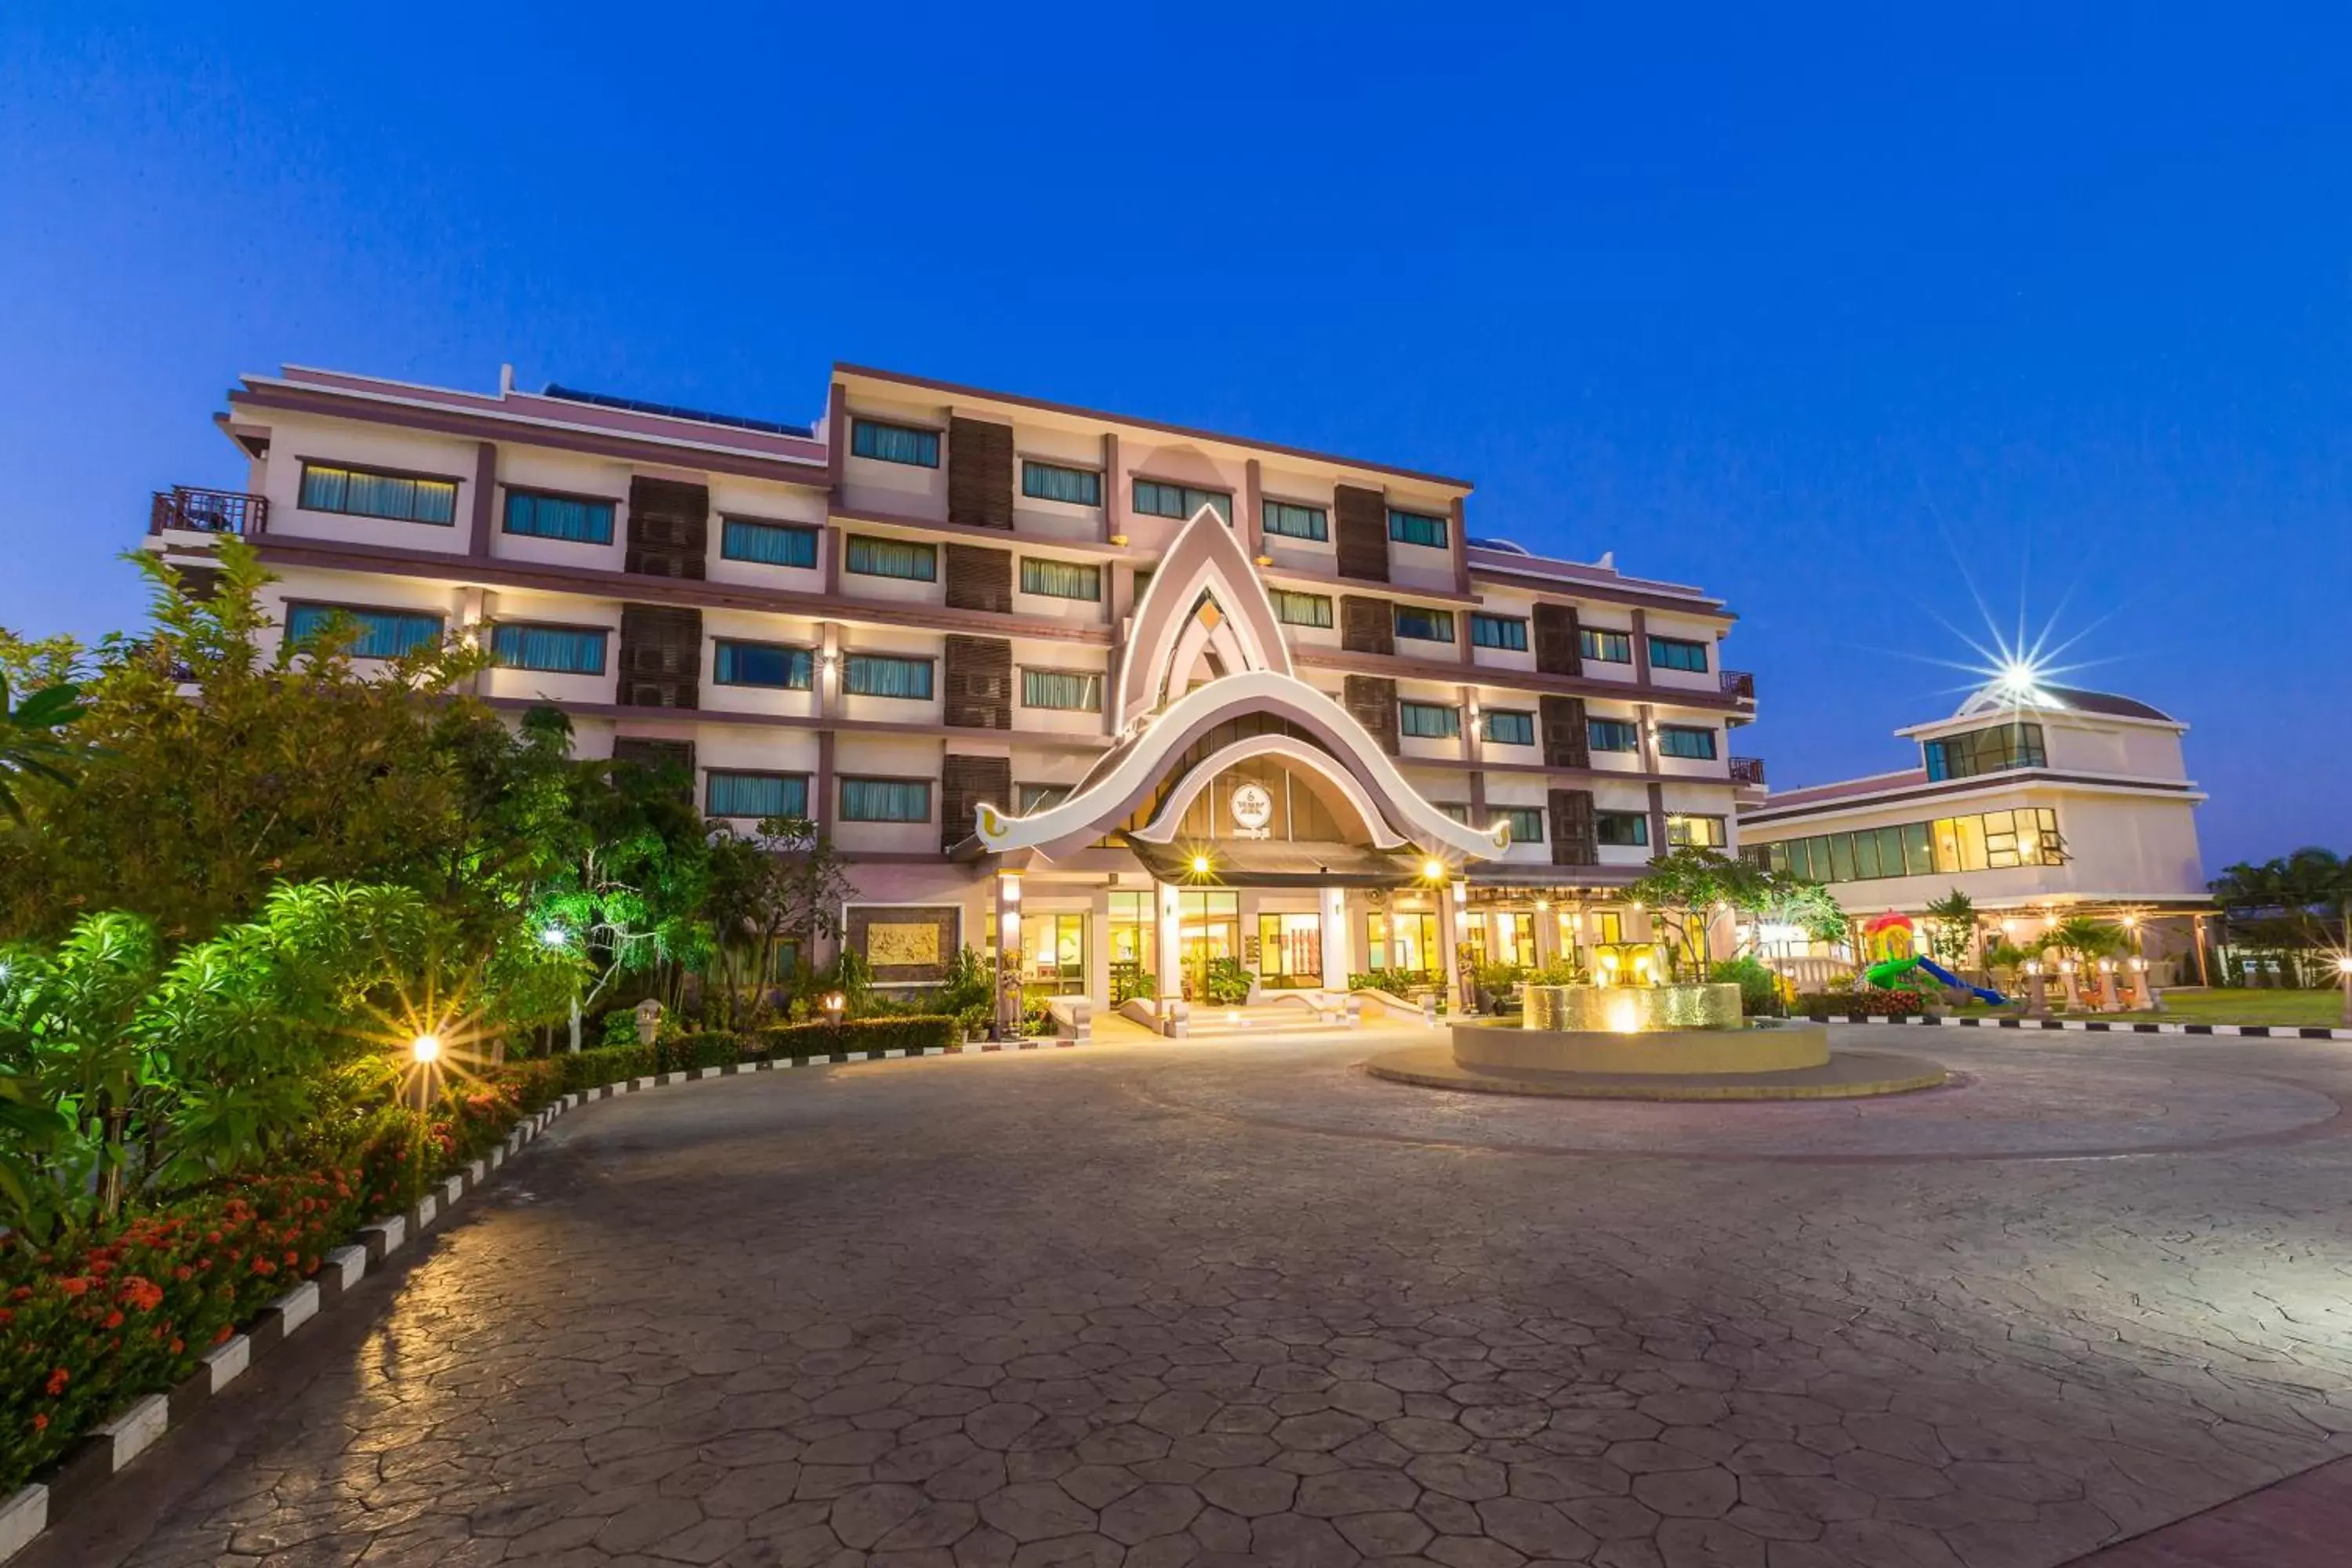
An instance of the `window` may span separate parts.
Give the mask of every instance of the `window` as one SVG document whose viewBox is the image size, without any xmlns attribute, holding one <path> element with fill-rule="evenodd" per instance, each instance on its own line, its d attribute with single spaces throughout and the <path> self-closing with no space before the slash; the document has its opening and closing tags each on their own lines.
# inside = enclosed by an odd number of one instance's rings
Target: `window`
<svg viewBox="0 0 2352 1568">
<path fill-rule="evenodd" d="M 1925 761 L 1929 779 L 1937 781 L 1964 778 L 1995 772 L 2046 766 L 2042 727 L 2038 723 L 2012 722 L 1958 734 L 1924 743 Z"/>
<path fill-rule="evenodd" d="M 1627 721 L 1596 718 L 1587 720 L 1589 749 L 1593 752 L 1633 752 L 1639 748 L 1639 732 L 1635 724 Z"/>
<path fill-rule="evenodd" d="M 1496 809 L 1495 816 L 1509 824 L 1514 842 L 1532 844 L 1544 842 L 1544 812 L 1542 808 L 1532 806 L 1504 806 Z"/>
<path fill-rule="evenodd" d="M 818 531 L 815 528 L 729 518 L 722 522 L 721 558 L 773 565 L 802 568 L 815 568 L 818 558 Z"/>
<path fill-rule="evenodd" d="M 1441 739 L 1457 737 L 1460 731 L 1459 709 L 1451 706 L 1407 700 L 1400 703 L 1401 731 L 1403 736 Z"/>
<path fill-rule="evenodd" d="M 808 779 L 803 774 L 711 770 L 707 778 L 705 812 L 709 816 L 762 819 L 772 817 L 806 817 L 808 814 Z"/>
<path fill-rule="evenodd" d="M 840 784 L 840 817 L 845 822 L 887 822 L 928 823 L 930 819 L 930 781 L 845 777 Z"/>
<path fill-rule="evenodd" d="M 1069 795 L 1071 786 L 1059 784 L 1015 784 L 1014 788 L 1016 816 L 1027 816 L 1042 811 L 1058 804 Z"/>
<path fill-rule="evenodd" d="M 437 641 L 443 634 L 444 622 L 441 616 L 424 613 L 346 607 L 314 604 L 289 604 L 286 633 L 289 640 L 299 640 L 314 636 L 338 616 L 356 624 L 358 636 L 348 647 L 352 658 L 394 658 L 423 644 Z"/>
<path fill-rule="evenodd" d="M 1392 969 L 1433 977 L 1439 972 L 1442 955 L 1436 915 L 1431 911 L 1371 912 L 1367 921 L 1369 966 L 1372 969 Z"/>
<path fill-rule="evenodd" d="M 1098 603 L 1101 596 L 1101 568 L 1094 564 L 1024 557 L 1021 561 L 1021 589 L 1024 593 Z"/>
<path fill-rule="evenodd" d="M 853 422 L 851 451 L 854 456 L 905 465 L 938 468 L 940 460 L 939 432 L 856 418 Z"/>
<path fill-rule="evenodd" d="M 717 684 L 788 689 L 810 689 L 813 685 L 814 657 L 808 648 L 761 643 L 719 640 L 715 643 L 713 675 Z"/>
<path fill-rule="evenodd" d="M 1187 521 L 1204 505 L 1210 506 L 1229 527 L 1232 521 L 1232 499 L 1229 492 L 1206 490 L 1138 479 L 1133 485 L 1134 510 L 1139 514 Z"/>
<path fill-rule="evenodd" d="M 1278 619 L 1286 624 L 1325 628 L 1334 626 L 1332 600 L 1328 596 L 1307 593 L 1273 589 L 1271 595 Z"/>
<path fill-rule="evenodd" d="M 1259 974 L 1263 987 L 1291 988 L 1321 985 L 1323 977 L 1322 917 L 1315 912 L 1264 913 L 1259 916 Z"/>
<path fill-rule="evenodd" d="M 495 626 L 492 647 L 498 662 L 504 667 L 547 672 L 599 675 L 604 673 L 607 631 L 601 629 L 508 624 Z"/>
<path fill-rule="evenodd" d="M 506 492 L 503 531 L 508 534 L 602 544 L 613 542 L 614 507 L 612 501 L 510 489 Z"/>
<path fill-rule="evenodd" d="M 1033 708 L 1090 711 L 1101 710 L 1102 678 L 1099 673 L 1032 668 L 1023 668 L 1023 705 Z"/>
<path fill-rule="evenodd" d="M 1024 459 L 1023 463 L 1023 493 L 1025 497 L 1090 507 L 1100 506 L 1102 476 L 1098 471 Z"/>
<path fill-rule="evenodd" d="M 1087 917 L 1083 913 L 1032 913 L 1022 922 L 1022 982 L 1024 989 L 1034 987 L 1054 994 L 1083 993 L 1087 985 L 1085 937 Z"/>
<path fill-rule="evenodd" d="M 297 505 L 303 510 L 446 526 L 453 525 L 457 481 L 304 461 Z"/>
<path fill-rule="evenodd" d="M 1630 664 L 1633 659 L 1630 633 L 1594 627 L 1580 627 L 1579 635 L 1581 656 L 1586 660 Z"/>
<path fill-rule="evenodd" d="M 1710 728 L 1668 725 L 1660 725 L 1657 731 L 1657 746 L 1660 756 L 1698 760 L 1714 760 L 1717 754 L 1716 731 Z"/>
<path fill-rule="evenodd" d="M 1393 610 L 1394 635 L 1399 637 L 1452 643 L 1455 637 L 1453 612 L 1398 604 Z"/>
<path fill-rule="evenodd" d="M 1155 574 L 1156 567 L 1139 567 L 1134 571 L 1132 604 L 1141 604 Z"/>
<path fill-rule="evenodd" d="M 1654 668 L 1705 673 L 1710 668 L 1707 644 L 1679 638 L 1653 636 L 1648 638 L 1650 661 Z"/>
<path fill-rule="evenodd" d="M 929 543 L 853 535 L 847 541 L 844 566 L 848 573 L 928 582 L 937 580 L 936 549 Z"/>
<path fill-rule="evenodd" d="M 844 661 L 844 692 L 852 695 L 926 700 L 933 696 L 933 665 L 929 659 L 875 654 L 849 654 Z"/>
<path fill-rule="evenodd" d="M 1839 882 L 2063 864 L 2066 856 L 2053 809 L 2022 808 L 1784 840 L 1762 847 L 1769 866 L 1813 881 Z"/>
<path fill-rule="evenodd" d="M 1448 544 L 1448 522 L 1444 517 L 1391 509 L 1389 512 L 1390 535 L 1392 541 L 1424 547 L 1444 549 Z"/>
<path fill-rule="evenodd" d="M 1533 746 L 1536 742 L 1535 714 L 1530 710 L 1486 710 L 1482 716 L 1484 740 L 1491 743 Z"/>
<path fill-rule="evenodd" d="M 1720 849 L 1727 844 L 1726 822 L 1722 816 L 1707 816 L 1669 815 L 1666 820 L 1666 837 L 1669 847 L 1700 847 Z"/>
<path fill-rule="evenodd" d="M 1649 826 L 1647 815 L 1637 812 L 1600 812 L 1595 814 L 1596 838 L 1599 845 L 1615 847 L 1647 847 L 1649 840 Z"/>
<path fill-rule="evenodd" d="M 1108 895 L 1108 964 L 1112 1005 L 1143 994 L 1146 981 L 1156 983 L 1155 968 L 1159 924 L 1158 899 L 1155 892 L 1112 890 Z"/>
<path fill-rule="evenodd" d="M 1469 805 L 1465 802 L 1431 802 L 1444 815 L 1453 820 L 1466 826 L 1469 821 Z"/>
<path fill-rule="evenodd" d="M 1535 967 L 1538 960 L 1535 930 L 1536 915 L 1521 911 L 1496 910 L 1491 917 L 1495 927 L 1496 962 L 1526 968 Z"/>
<path fill-rule="evenodd" d="M 1268 500 L 1262 502 L 1261 520 L 1263 531 L 1269 534 L 1322 542 L 1328 538 L 1328 513 L 1321 508 Z"/>
<path fill-rule="evenodd" d="M 1472 641 L 1474 646 L 1525 652 L 1529 647 L 1528 623 L 1525 619 L 1501 616 L 1482 613 L 1473 613 L 1470 618 Z"/>
</svg>

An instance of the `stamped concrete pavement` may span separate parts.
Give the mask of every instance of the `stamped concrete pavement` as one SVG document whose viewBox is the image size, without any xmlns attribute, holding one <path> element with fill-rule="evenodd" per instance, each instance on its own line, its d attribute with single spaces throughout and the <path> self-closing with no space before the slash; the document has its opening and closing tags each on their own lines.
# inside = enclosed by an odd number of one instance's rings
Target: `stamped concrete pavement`
<svg viewBox="0 0 2352 1568">
<path fill-rule="evenodd" d="M 1639 1106 L 1503 1101 L 1381 1083 L 1351 1071 L 1373 1039 L 1132 1047 L 850 1067 L 700 1082 L 589 1107 L 564 1121 L 363 1316 L 321 1322 L 20 1560 L 34 1564 L 721 1563 L 939 1568 L 1581 1563 L 1621 1568 L 2033 1568 L 2060 1563 L 2352 1453 L 2352 1315 L 2343 1194 L 2352 1189 L 2352 1053 L 2323 1042 L 1994 1036 L 1892 1028 L 1841 1030 L 1840 1041 L 1939 1056 L 1960 1081 L 1927 1096 L 1845 1105 Z"/>
</svg>

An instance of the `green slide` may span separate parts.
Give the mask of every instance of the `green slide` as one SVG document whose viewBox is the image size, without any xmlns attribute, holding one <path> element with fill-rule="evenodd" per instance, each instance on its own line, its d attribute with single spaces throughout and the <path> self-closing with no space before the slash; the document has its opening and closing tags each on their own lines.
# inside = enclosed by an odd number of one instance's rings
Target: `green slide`
<svg viewBox="0 0 2352 1568">
<path fill-rule="evenodd" d="M 1880 988 L 1894 989 L 1898 979 L 1908 975 L 1918 966 L 1919 961 L 1916 956 L 1885 961 L 1873 965 L 1864 970 L 1864 977 L 1870 985 Z"/>
</svg>

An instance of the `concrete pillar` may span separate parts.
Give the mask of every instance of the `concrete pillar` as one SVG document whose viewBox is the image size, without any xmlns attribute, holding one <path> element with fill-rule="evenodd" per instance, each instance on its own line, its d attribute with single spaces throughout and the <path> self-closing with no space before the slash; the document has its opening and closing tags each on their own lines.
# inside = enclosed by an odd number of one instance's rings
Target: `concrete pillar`
<svg viewBox="0 0 2352 1568">
<path fill-rule="evenodd" d="M 1087 994 L 1098 1009 L 1108 1011 L 1110 1005 L 1108 889 L 1107 886 L 1094 890 L 1087 920 Z"/>
<path fill-rule="evenodd" d="M 1021 879 L 1016 872 L 999 873 L 995 887 L 997 1001 L 996 1021 L 1003 1037 L 1017 1037 L 1022 1020 L 1021 964 L 1022 920 L 1021 915 Z"/>
<path fill-rule="evenodd" d="M 1538 968 L 1549 968 L 1558 962 L 1559 955 L 1559 917 L 1548 900 L 1538 900 L 1534 916 L 1534 942 Z"/>
<path fill-rule="evenodd" d="M 1436 888 L 1434 901 L 1436 908 L 1441 954 L 1440 987 L 1443 994 L 1452 997 L 1456 1009 L 1467 1005 L 1468 997 L 1463 994 L 1458 973 L 1459 946 L 1457 940 L 1457 924 L 1467 918 L 1468 911 L 1464 902 L 1465 885 L 1457 881 L 1441 882 Z"/>
<path fill-rule="evenodd" d="M 1321 893 L 1322 985 L 1330 990 L 1346 990 L 1349 974 L 1358 969 L 1352 949 L 1352 931 L 1346 892 L 1339 888 L 1327 888 Z"/>
<path fill-rule="evenodd" d="M 1157 883 L 1157 895 L 1160 913 L 1158 952 L 1156 956 L 1158 990 L 1161 998 L 1174 998 L 1182 996 L 1183 974 L 1181 958 L 1181 922 L 1178 889 L 1173 884 Z"/>
</svg>

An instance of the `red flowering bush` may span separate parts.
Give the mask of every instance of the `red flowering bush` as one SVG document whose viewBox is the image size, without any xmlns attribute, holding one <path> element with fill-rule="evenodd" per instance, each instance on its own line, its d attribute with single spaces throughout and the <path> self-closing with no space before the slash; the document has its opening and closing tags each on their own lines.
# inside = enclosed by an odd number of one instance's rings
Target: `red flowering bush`
<svg viewBox="0 0 2352 1568">
<path fill-rule="evenodd" d="M 1803 1000 L 1806 1013 L 1817 1016 L 1827 1015 L 1881 1016 L 1899 1016 L 1919 1015 L 1927 1010 L 1922 994 L 1914 988 L 1891 989 L 1866 988 L 1845 994 L 1807 995 Z"/>
</svg>

